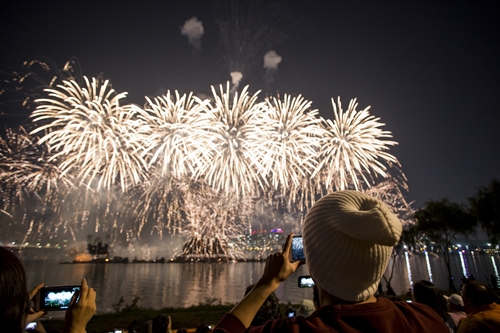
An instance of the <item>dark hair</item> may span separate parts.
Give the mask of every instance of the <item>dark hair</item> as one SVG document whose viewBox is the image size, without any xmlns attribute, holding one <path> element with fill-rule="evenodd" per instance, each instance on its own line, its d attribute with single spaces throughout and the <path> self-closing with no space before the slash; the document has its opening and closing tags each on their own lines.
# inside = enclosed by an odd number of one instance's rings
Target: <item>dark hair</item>
<svg viewBox="0 0 500 333">
<path fill-rule="evenodd" d="M 1 330 L 7 332 L 20 333 L 24 332 L 25 318 L 30 309 L 30 302 L 28 293 L 26 287 L 26 275 L 23 266 L 17 257 L 7 249 L 0 247 L 0 315 L 1 319 L 0 324 Z"/>
<path fill-rule="evenodd" d="M 168 317 L 162 314 L 161 314 L 157 316 L 152 320 L 152 332 L 155 333 L 162 333 L 166 332 L 168 325 Z"/>
<path fill-rule="evenodd" d="M 274 292 L 266 298 L 263 304 L 259 309 L 257 313 L 249 326 L 258 326 L 262 325 L 268 321 L 271 320 L 277 319 L 282 317 L 278 299 Z M 253 284 L 246 287 L 245 295 L 247 295 L 254 286 Z"/>
<path fill-rule="evenodd" d="M 212 326 L 206 324 L 202 324 L 197 327 L 195 332 L 198 333 L 205 333 L 212 332 Z"/>
<path fill-rule="evenodd" d="M 424 280 L 420 280 L 414 284 L 413 289 L 413 293 L 415 302 L 427 305 L 431 308 L 442 317 L 445 322 L 447 321 L 449 316 L 447 312 L 447 308 L 445 299 L 439 292 L 435 286 L 431 282 Z"/>
<path fill-rule="evenodd" d="M 497 297 L 494 292 L 490 287 L 480 283 L 476 281 L 470 281 L 463 285 L 463 297 L 467 298 L 473 301 L 473 306 L 480 306 L 493 303 L 495 302 Z"/>
</svg>

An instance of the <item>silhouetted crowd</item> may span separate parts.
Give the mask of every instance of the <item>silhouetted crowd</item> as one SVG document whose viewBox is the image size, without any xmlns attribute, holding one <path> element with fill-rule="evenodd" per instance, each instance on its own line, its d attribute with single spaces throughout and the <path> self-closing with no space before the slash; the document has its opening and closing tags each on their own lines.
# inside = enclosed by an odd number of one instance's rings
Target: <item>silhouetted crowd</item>
<svg viewBox="0 0 500 333">
<path fill-rule="evenodd" d="M 195 332 L 317 332 L 397 332 L 440 333 L 500 332 L 500 308 L 498 297 L 491 287 L 474 280 L 463 280 L 461 293 L 444 296 L 431 282 L 423 280 L 415 283 L 412 292 L 412 302 L 384 297 L 376 297 L 381 278 L 387 267 L 394 246 L 398 243 L 402 230 L 402 224 L 383 202 L 362 192 L 345 190 L 328 194 L 315 203 L 306 216 L 303 228 L 303 240 L 305 260 L 292 260 L 291 252 L 293 233 L 288 236 L 282 251 L 268 256 L 262 277 L 253 285 L 248 287 L 243 299 L 214 326 L 200 325 Z M 30 293 L 26 289 L 26 278 L 24 269 L 16 256 L 6 249 L 0 247 L 0 294 L 1 332 L 24 333 L 28 323 L 35 322 L 46 312 L 33 310 L 31 301 L 44 284 L 37 285 Z M 298 310 L 289 309 L 288 313 L 293 315 L 283 317 L 274 291 L 302 265 L 306 264 L 314 282 L 313 301 L 303 301 Z M 83 333 L 96 310 L 96 293 L 83 278 L 80 288 L 73 297 L 66 311 L 64 326 L 59 332 L 70 333 Z M 146 324 L 146 333 L 172 333 L 171 317 L 162 314 Z M 139 328 L 132 323 L 128 332 L 138 332 Z M 42 325 L 37 325 L 38 332 L 45 332 Z M 185 328 L 176 332 L 188 332 Z"/>
</svg>

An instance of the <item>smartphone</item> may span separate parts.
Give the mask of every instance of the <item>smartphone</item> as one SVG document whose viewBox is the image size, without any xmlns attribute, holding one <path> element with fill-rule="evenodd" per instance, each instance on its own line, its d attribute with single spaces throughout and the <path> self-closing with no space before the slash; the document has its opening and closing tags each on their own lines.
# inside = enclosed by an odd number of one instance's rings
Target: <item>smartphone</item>
<svg viewBox="0 0 500 333">
<path fill-rule="evenodd" d="M 37 323 L 38 322 L 32 322 L 28 323 L 25 329 L 25 331 L 34 331 L 36 329 Z"/>
<path fill-rule="evenodd" d="M 36 295 L 34 303 L 35 307 L 35 311 L 55 311 L 66 310 L 69 306 L 71 300 L 75 291 L 80 290 L 80 285 L 71 285 L 68 286 L 42 287 Z"/>
<path fill-rule="evenodd" d="M 303 240 L 302 236 L 294 236 L 292 240 L 292 261 L 296 261 L 300 260 L 305 261 L 305 258 L 303 246 Z"/>
<path fill-rule="evenodd" d="M 298 279 L 298 287 L 301 288 L 313 288 L 315 284 L 311 276 L 299 276 Z"/>
<path fill-rule="evenodd" d="M 294 310 L 289 310 L 286 312 L 286 316 L 290 318 L 294 318 L 296 314 Z"/>
</svg>

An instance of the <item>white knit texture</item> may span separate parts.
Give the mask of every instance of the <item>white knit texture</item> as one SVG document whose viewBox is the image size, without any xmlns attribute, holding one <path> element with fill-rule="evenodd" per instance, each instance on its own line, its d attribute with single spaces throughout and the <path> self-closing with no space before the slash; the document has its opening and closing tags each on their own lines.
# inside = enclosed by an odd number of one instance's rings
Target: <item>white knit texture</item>
<svg viewBox="0 0 500 333">
<path fill-rule="evenodd" d="M 387 207 L 383 202 L 361 192 L 353 191 L 339 191 L 327 195 L 320 199 L 309 211 L 305 220 L 303 234 L 305 255 L 310 274 L 314 277 L 319 285 L 330 294 L 347 301 L 362 301 L 367 299 L 376 292 L 380 280 L 387 266 L 393 246 L 398 242 L 402 229 L 402 225 L 398 219 Z"/>
</svg>

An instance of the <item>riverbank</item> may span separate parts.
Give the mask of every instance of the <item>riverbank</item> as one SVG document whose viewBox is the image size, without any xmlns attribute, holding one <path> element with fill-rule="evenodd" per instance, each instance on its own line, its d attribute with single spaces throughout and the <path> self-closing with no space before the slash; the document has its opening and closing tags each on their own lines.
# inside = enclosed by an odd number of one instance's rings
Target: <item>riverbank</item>
<svg viewBox="0 0 500 333">
<path fill-rule="evenodd" d="M 233 304 L 218 305 L 210 304 L 205 304 L 186 308 L 164 308 L 159 310 L 142 308 L 131 305 L 126 305 L 118 312 L 102 314 L 96 314 L 87 325 L 87 333 L 105 333 L 114 332 L 115 329 L 127 329 L 135 320 L 138 333 L 143 331 L 139 328 L 145 326 L 147 321 L 151 320 L 157 316 L 163 314 L 171 317 L 173 332 L 181 328 L 193 329 L 202 324 L 213 325 L 217 324 L 226 313 L 233 308 Z M 51 319 L 42 321 L 46 330 L 54 329 L 63 327 L 64 323 L 62 319 Z M 283 318 L 289 306 L 291 306 L 295 309 L 299 308 L 299 304 L 280 304 L 281 312 Z M 407 299 L 407 295 L 401 295 L 399 299 Z M 211 302 L 208 299 L 207 303 Z"/>
<path fill-rule="evenodd" d="M 182 328 L 194 328 L 202 324 L 206 324 L 215 325 L 234 305 L 202 305 L 185 308 L 166 308 L 158 310 L 138 308 L 126 309 L 119 312 L 102 314 L 96 314 L 87 325 L 87 333 L 107 333 L 112 332 L 116 329 L 126 329 L 135 321 L 138 327 L 143 327 L 147 321 L 152 319 L 161 314 L 167 315 L 171 317 L 173 331 Z M 64 324 L 62 320 L 49 319 L 42 322 L 47 332 L 52 329 L 62 328 Z M 283 314 L 287 306 L 283 304 L 282 309 Z"/>
</svg>

